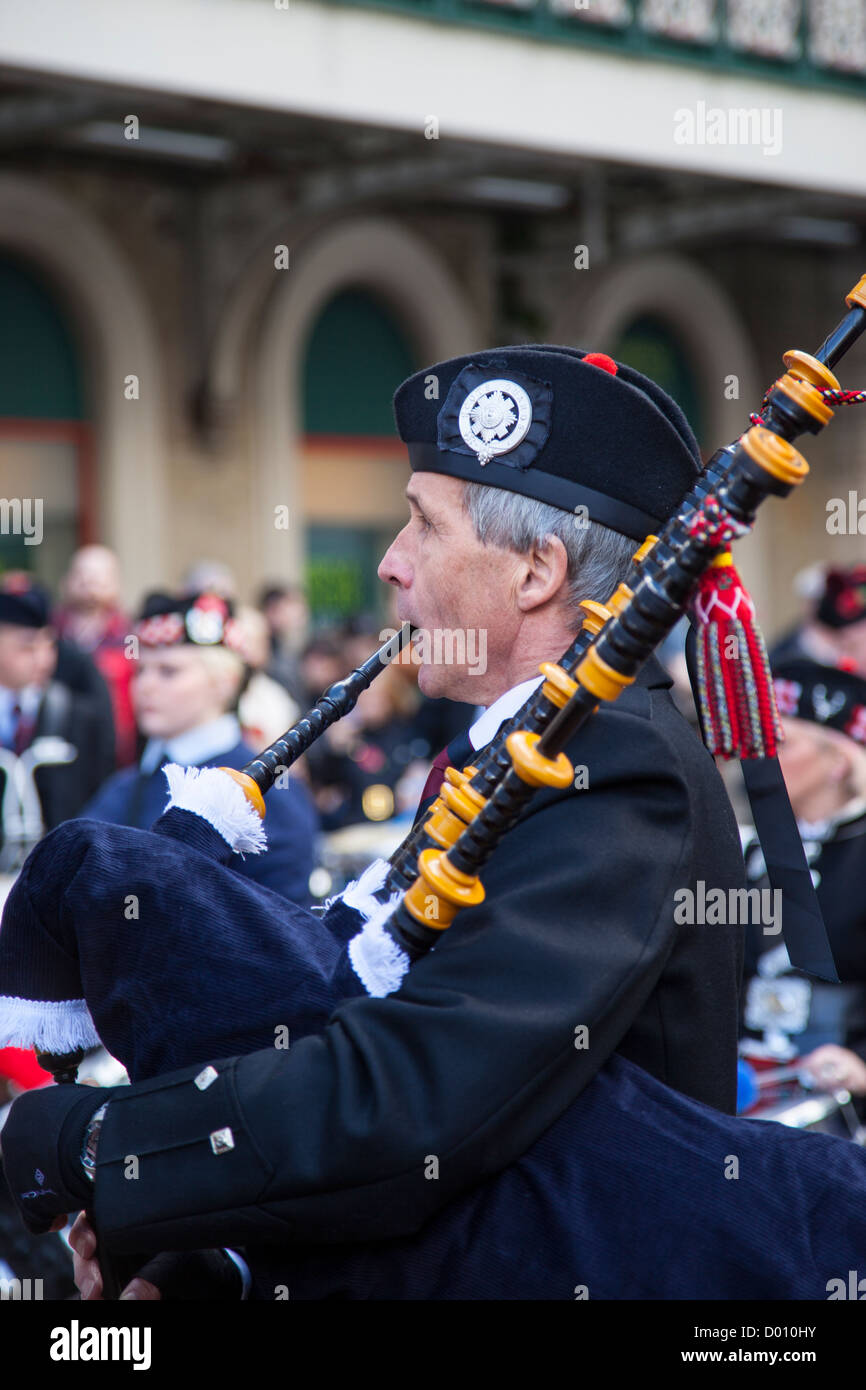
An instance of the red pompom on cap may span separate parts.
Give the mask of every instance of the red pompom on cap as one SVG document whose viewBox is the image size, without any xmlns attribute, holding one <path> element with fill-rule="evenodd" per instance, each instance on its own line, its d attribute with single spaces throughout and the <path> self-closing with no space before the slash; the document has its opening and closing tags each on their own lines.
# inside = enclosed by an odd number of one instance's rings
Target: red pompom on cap
<svg viewBox="0 0 866 1390">
<path fill-rule="evenodd" d="M 618 368 L 615 362 L 609 355 L 602 353 L 586 353 L 582 360 L 584 363 L 595 366 L 608 372 L 613 375 L 617 374 Z"/>
</svg>

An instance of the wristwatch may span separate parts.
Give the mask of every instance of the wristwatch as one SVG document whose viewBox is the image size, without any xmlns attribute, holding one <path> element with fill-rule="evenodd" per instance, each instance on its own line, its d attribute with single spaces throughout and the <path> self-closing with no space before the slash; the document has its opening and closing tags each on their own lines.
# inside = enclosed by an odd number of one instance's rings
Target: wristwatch
<svg viewBox="0 0 866 1390">
<path fill-rule="evenodd" d="M 95 1177 L 95 1161 L 102 1121 L 109 1104 L 105 1102 L 92 1116 L 85 1130 L 83 1146 L 80 1155 L 80 1162 L 89 1181 L 93 1182 Z"/>
</svg>

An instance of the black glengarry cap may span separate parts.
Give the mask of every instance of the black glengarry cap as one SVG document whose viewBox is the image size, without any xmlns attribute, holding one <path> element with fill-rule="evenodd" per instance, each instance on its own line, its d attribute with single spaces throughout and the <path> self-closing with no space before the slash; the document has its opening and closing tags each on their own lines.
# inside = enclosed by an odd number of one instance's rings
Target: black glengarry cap
<svg viewBox="0 0 866 1390">
<path fill-rule="evenodd" d="M 414 374 L 398 388 L 394 400 L 396 422 L 413 470 L 435 472 L 515 492 L 586 517 L 638 541 L 663 526 L 692 486 L 701 466 L 700 449 L 681 409 L 658 385 L 637 371 L 604 355 L 551 345 L 528 345 L 484 351 L 440 363 Z"/>
</svg>

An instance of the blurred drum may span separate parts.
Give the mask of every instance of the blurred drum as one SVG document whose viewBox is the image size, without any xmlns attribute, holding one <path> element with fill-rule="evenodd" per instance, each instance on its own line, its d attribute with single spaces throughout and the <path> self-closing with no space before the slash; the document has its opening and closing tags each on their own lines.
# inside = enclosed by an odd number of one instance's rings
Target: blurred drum
<svg viewBox="0 0 866 1390">
<path fill-rule="evenodd" d="M 860 1123 L 850 1092 L 843 1088 L 828 1092 L 818 1089 L 800 1065 L 801 1059 L 796 1056 L 781 1067 L 776 1059 L 743 1049 L 741 1061 L 749 1069 L 751 1085 L 742 1089 L 749 1099 L 741 1111 L 745 1118 L 774 1121 L 796 1128 L 848 1137 L 854 1142 L 866 1146 L 866 1126 Z"/>
</svg>

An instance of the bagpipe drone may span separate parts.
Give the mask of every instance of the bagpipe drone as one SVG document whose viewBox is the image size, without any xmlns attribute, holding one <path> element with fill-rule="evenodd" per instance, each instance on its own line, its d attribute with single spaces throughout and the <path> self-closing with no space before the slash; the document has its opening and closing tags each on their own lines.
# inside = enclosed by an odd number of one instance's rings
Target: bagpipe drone
<svg viewBox="0 0 866 1390">
<path fill-rule="evenodd" d="M 814 356 L 792 351 L 748 432 L 712 458 L 672 521 L 637 551 L 632 571 L 605 604 L 584 603 L 584 626 L 560 662 L 542 665 L 543 683 L 468 768 L 449 768 L 439 798 L 387 863 L 378 861 L 319 917 L 285 902 L 225 867 L 231 853 L 261 851 L 264 795 L 328 724 L 339 718 L 406 640 L 405 631 L 319 701 L 309 715 L 243 770 L 166 768 L 170 805 L 149 832 L 79 820 L 60 826 L 33 851 L 7 901 L 0 938 L 0 1043 L 34 1047 L 59 1080 L 73 1080 L 81 1050 L 102 1041 L 138 1081 L 190 1064 L 271 1047 L 280 1027 L 296 1039 L 322 1030 L 342 999 L 396 992 L 407 971 L 484 892 L 479 873 L 537 789 L 571 784 L 574 772 L 564 750 L 602 701 L 615 700 L 692 602 L 704 617 L 697 653 L 704 731 L 711 749 L 731 755 L 770 756 L 779 730 L 763 649 L 747 621 L 750 602 L 732 568 L 728 546 L 749 531 L 766 496 L 786 496 L 809 472 L 791 440 L 826 426 L 836 405 L 865 395 L 842 391 L 831 369 L 866 328 L 866 276 L 847 296 L 848 313 Z M 846 1141 L 728 1117 L 686 1098 L 615 1054 L 559 1120 L 515 1164 L 445 1208 L 411 1240 L 358 1249 L 294 1250 L 293 1297 L 571 1297 L 562 1280 L 588 1287 L 593 1297 L 825 1297 L 829 1282 L 866 1258 L 866 1155 Z M 535 1255 L 501 1228 L 515 1201 L 536 1243 Z M 722 638 L 731 631 L 741 638 L 738 674 L 722 656 Z M 721 1178 L 725 1157 L 739 1159 L 736 1182 Z M 809 947 L 789 942 L 804 969 Z"/>
</svg>

